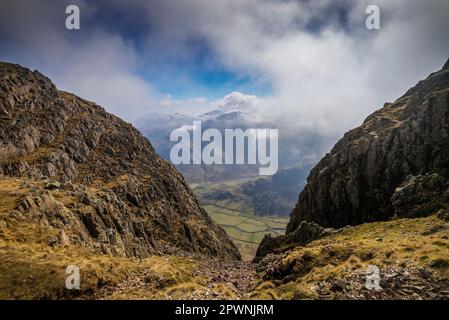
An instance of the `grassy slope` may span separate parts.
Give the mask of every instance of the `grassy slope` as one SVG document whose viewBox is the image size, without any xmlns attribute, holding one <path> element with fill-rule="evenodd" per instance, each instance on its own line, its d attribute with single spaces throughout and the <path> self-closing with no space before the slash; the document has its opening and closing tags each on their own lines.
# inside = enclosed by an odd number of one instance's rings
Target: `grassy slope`
<svg viewBox="0 0 449 320">
<path fill-rule="evenodd" d="M 364 273 L 368 265 L 375 265 L 379 267 L 381 272 L 381 277 L 389 273 L 403 273 L 405 277 L 404 286 L 425 281 L 418 278 L 412 279 L 414 274 L 421 270 L 429 270 L 438 283 L 449 286 L 449 223 L 439 219 L 435 216 L 425 218 L 413 219 L 403 219 L 386 222 L 369 223 L 345 229 L 341 232 L 310 243 L 304 247 L 298 247 L 285 253 L 271 268 L 264 276 L 265 280 L 260 283 L 253 294 L 253 298 L 270 298 L 281 299 L 304 298 L 365 298 L 370 297 L 363 286 L 366 279 Z M 347 286 L 347 291 L 335 292 L 329 289 L 336 280 L 342 281 L 342 287 Z M 378 293 L 374 298 L 392 298 L 387 295 L 388 289 Z M 401 294 L 401 287 L 392 289 L 389 294 Z M 410 293 L 408 298 L 414 298 Z"/>
<path fill-rule="evenodd" d="M 142 260 L 94 253 L 86 248 L 82 248 L 75 245 L 63 245 L 53 246 L 49 245 L 51 239 L 59 234 L 51 227 L 45 227 L 36 225 L 25 220 L 18 220 L 12 217 L 13 210 L 26 198 L 29 190 L 23 187 L 23 180 L 12 178 L 1 178 L 0 184 L 0 299 L 69 299 L 77 297 L 88 299 L 93 298 L 104 298 L 113 299 L 120 298 L 171 299 L 183 296 L 189 292 L 197 290 L 204 290 L 207 286 L 205 279 L 194 275 L 194 271 L 198 268 L 197 261 L 202 261 L 191 257 L 155 256 Z M 76 265 L 80 268 L 81 278 L 81 291 L 66 290 L 65 281 L 68 275 L 65 271 L 68 265 Z M 138 274 L 139 284 L 129 284 L 131 290 L 105 290 L 109 287 L 119 287 L 133 279 Z M 233 298 L 232 292 L 223 287 L 220 293 L 223 297 Z"/>
<path fill-rule="evenodd" d="M 162 296 L 164 290 L 160 290 L 163 283 L 168 286 L 194 284 L 192 274 L 188 272 L 195 264 L 186 259 L 172 257 L 168 258 L 154 257 L 143 260 L 97 255 L 77 247 L 53 248 L 46 245 L 25 243 L 0 241 L 0 258 L 2 262 L 0 269 L 0 299 L 49 299 L 72 298 L 78 296 L 87 298 L 95 293 L 100 288 L 107 285 L 116 285 L 134 273 L 145 270 L 153 280 L 151 288 L 147 288 L 147 298 L 157 294 Z M 64 269 L 71 264 L 77 265 L 80 269 L 81 277 L 81 291 L 70 291 L 65 288 L 65 280 L 67 276 Z"/>
<path fill-rule="evenodd" d="M 272 271 L 259 274 L 249 298 L 276 299 L 309 298 L 323 298 L 320 288 L 326 288 L 337 278 L 351 283 L 349 292 L 364 299 L 364 278 L 353 275 L 363 273 L 369 263 L 380 267 L 382 275 L 388 271 L 402 269 L 411 274 L 417 268 L 430 268 L 436 283 L 449 283 L 449 243 L 447 225 L 435 217 L 410 220 L 406 219 L 381 223 L 371 223 L 351 228 L 311 243 L 305 247 L 295 249 L 284 254 L 280 259 L 280 263 L 271 267 Z M 69 299 L 78 297 L 82 298 L 121 299 L 172 299 L 183 298 L 194 292 L 203 292 L 209 290 L 208 280 L 195 272 L 199 269 L 198 260 L 188 257 L 160 257 L 156 256 L 141 260 L 93 254 L 87 250 L 75 247 L 51 247 L 47 244 L 0 240 L 0 299 Z M 81 272 L 81 292 L 65 290 L 65 267 L 70 264 L 79 265 Z M 223 283 L 213 287 L 222 297 L 235 298 L 232 291 Z M 325 298 L 348 298 L 342 293 L 336 293 L 331 291 Z M 379 293 L 378 298 L 390 298 Z M 278 276 L 284 272 L 286 276 Z"/>
</svg>

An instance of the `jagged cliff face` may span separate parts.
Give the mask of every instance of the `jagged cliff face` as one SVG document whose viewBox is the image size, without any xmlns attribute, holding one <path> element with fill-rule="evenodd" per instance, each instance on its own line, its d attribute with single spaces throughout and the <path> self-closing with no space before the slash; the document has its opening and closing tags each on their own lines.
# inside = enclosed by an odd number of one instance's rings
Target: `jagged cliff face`
<svg viewBox="0 0 449 320">
<path fill-rule="evenodd" d="M 88 247 L 96 251 L 128 256 L 143 257 L 153 254 L 175 253 L 181 251 L 198 253 L 225 258 L 239 258 L 239 253 L 222 229 L 215 224 L 201 207 L 182 177 L 173 166 L 162 160 L 155 152 L 149 141 L 129 124 L 108 113 L 101 107 L 68 93 L 59 91 L 44 75 L 15 65 L 0 63 L 0 186 L 0 196 L 5 200 L 7 196 L 14 200 L 1 208 L 1 233 L 4 237 L 9 229 L 31 223 L 42 226 L 57 236 L 51 242 L 54 246 L 68 242 Z"/>
<path fill-rule="evenodd" d="M 425 215 L 449 202 L 448 180 L 449 176 L 449 60 L 442 69 L 421 82 L 392 104 L 388 104 L 368 117 L 361 126 L 349 131 L 319 163 L 311 171 L 306 187 L 299 197 L 299 201 L 291 214 L 291 219 L 286 232 L 293 233 L 303 220 L 315 222 L 324 227 L 339 227 L 386 219 L 394 215 Z"/>
</svg>

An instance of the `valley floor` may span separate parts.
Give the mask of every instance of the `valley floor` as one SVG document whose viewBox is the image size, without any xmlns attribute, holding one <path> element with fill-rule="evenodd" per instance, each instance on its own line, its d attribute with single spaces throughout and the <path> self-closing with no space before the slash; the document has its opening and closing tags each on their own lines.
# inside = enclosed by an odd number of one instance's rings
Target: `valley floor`
<svg viewBox="0 0 449 320">
<path fill-rule="evenodd" d="M 258 246 L 266 234 L 276 235 L 284 234 L 288 221 L 288 216 L 259 216 L 255 214 L 255 208 L 254 199 L 243 193 L 243 185 L 256 180 L 253 178 L 226 181 L 221 183 L 208 183 L 191 185 L 193 190 L 208 213 L 213 220 L 224 229 L 227 234 L 238 248 L 243 260 L 249 261 L 254 259 Z M 223 194 L 228 196 L 220 198 Z"/>
<path fill-rule="evenodd" d="M 254 215 L 254 213 L 239 209 L 230 208 L 222 204 L 216 204 L 208 203 L 203 205 L 207 212 L 216 223 L 221 226 L 239 249 L 243 260 L 247 261 L 251 261 L 255 256 L 258 246 L 266 234 L 279 235 L 284 234 L 288 219 L 279 217 L 259 217 Z"/>
</svg>

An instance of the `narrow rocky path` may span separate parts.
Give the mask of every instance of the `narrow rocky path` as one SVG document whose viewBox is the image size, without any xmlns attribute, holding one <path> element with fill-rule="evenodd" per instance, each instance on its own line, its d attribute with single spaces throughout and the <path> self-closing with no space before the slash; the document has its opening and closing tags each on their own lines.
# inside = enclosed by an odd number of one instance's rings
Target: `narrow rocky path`
<svg viewBox="0 0 449 320">
<path fill-rule="evenodd" d="M 121 299 L 125 297 L 133 299 L 150 299 L 154 298 L 190 300 L 212 300 L 235 299 L 244 299 L 248 298 L 256 277 L 255 265 L 250 262 L 213 259 L 205 259 L 203 260 L 198 260 L 196 266 L 192 272 L 193 282 L 185 284 L 187 286 L 194 284 L 195 286 L 188 290 L 164 290 L 170 287 L 175 287 L 177 284 L 164 284 L 164 279 L 154 279 L 154 276 L 149 272 L 144 271 L 130 275 L 127 279 L 116 285 L 112 286 L 106 285 L 88 299 Z M 163 297 L 157 296 L 161 291 L 165 292 Z"/>
<path fill-rule="evenodd" d="M 239 261 L 206 260 L 199 263 L 198 269 L 193 272 L 195 276 L 203 277 L 207 279 L 207 287 L 206 289 L 194 291 L 187 294 L 183 299 L 221 299 L 232 298 L 243 299 L 247 298 L 251 290 L 256 275 L 255 266 L 251 262 Z"/>
</svg>

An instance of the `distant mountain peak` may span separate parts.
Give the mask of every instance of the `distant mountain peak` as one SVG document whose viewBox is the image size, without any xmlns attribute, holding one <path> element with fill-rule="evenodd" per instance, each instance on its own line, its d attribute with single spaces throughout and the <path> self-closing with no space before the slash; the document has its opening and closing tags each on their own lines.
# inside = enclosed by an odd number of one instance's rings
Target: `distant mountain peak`
<svg viewBox="0 0 449 320">
<path fill-rule="evenodd" d="M 237 120 L 242 118 L 244 116 L 249 114 L 241 111 L 230 111 L 232 112 L 225 113 L 221 115 L 216 118 L 218 120 Z"/>
</svg>

